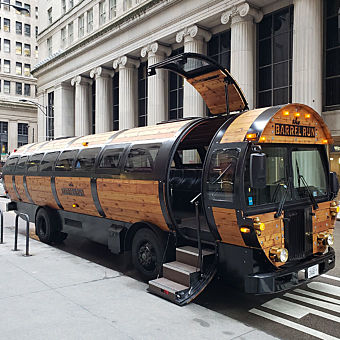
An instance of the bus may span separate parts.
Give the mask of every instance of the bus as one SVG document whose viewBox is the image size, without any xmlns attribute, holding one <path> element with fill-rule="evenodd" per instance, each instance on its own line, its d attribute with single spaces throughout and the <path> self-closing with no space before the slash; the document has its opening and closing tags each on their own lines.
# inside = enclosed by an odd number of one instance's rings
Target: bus
<svg viewBox="0 0 340 340">
<path fill-rule="evenodd" d="M 330 132 L 320 115 L 310 107 L 297 103 L 249 110 L 246 100 L 238 84 L 228 71 L 208 57 L 193 53 L 183 53 L 148 67 L 150 78 L 160 69 L 171 71 L 185 78 L 202 96 L 210 113 L 205 117 L 191 117 L 160 123 L 156 125 L 75 137 L 61 138 L 22 146 L 8 158 L 3 170 L 3 179 L 6 192 L 11 201 L 8 209 L 28 214 L 30 221 L 35 223 L 36 233 L 41 241 L 50 244 L 62 242 L 70 233 L 105 245 L 115 254 L 130 252 L 133 264 L 143 278 L 149 282 L 149 291 L 180 305 L 187 304 L 200 294 L 216 275 L 247 293 L 264 294 L 280 292 L 306 282 L 335 267 L 335 259 L 333 231 L 339 208 L 335 199 L 339 188 L 337 176 L 329 170 L 327 146 L 333 142 Z"/>
</svg>

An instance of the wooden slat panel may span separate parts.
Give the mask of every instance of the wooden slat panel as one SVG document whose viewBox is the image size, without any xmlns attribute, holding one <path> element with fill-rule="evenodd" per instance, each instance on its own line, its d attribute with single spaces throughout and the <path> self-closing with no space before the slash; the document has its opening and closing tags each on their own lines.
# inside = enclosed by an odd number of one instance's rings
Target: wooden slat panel
<svg viewBox="0 0 340 340">
<path fill-rule="evenodd" d="M 49 142 L 40 148 L 39 152 L 56 151 L 64 149 L 72 140 L 77 139 L 74 137 L 69 137 L 71 138 L 67 138 L 61 139 L 53 140 Z"/>
<path fill-rule="evenodd" d="M 213 207 L 212 209 L 215 222 L 219 233 L 223 242 L 240 246 L 246 247 L 244 242 L 237 222 L 236 213 L 234 209 L 228 209 Z"/>
<path fill-rule="evenodd" d="M 27 176 L 26 178 L 27 188 L 30 195 L 35 204 L 42 206 L 47 206 L 54 209 L 59 209 L 56 203 L 52 192 L 51 185 L 51 177 L 33 176 Z"/>
<path fill-rule="evenodd" d="M 23 202 L 30 203 L 31 203 L 28 198 L 26 194 L 26 193 L 23 182 L 23 176 L 17 175 L 15 177 L 15 182 L 18 193 L 20 196 Z"/>
<path fill-rule="evenodd" d="M 84 142 L 89 143 L 87 147 L 91 147 L 100 145 L 105 145 L 108 141 L 117 131 L 108 131 L 110 132 L 99 133 L 97 134 L 84 136 L 76 140 L 68 147 L 73 149 L 76 148 L 83 148 L 83 144 Z"/>
<path fill-rule="evenodd" d="M 158 190 L 158 181 L 147 181 L 112 179 L 106 179 L 102 178 L 97 180 L 97 186 L 99 201 L 107 217 L 110 218 L 127 222 L 134 223 L 140 221 L 146 221 L 154 224 L 165 230 L 169 230 L 163 216 L 159 201 Z"/>
<path fill-rule="evenodd" d="M 100 216 L 93 202 L 91 189 L 90 178 L 86 177 L 56 177 L 55 180 L 57 194 L 60 202 L 64 209 L 68 211 L 86 214 L 96 216 Z M 70 194 L 73 190 L 80 195 Z M 77 207 L 73 207 L 73 204 L 79 205 Z"/>
<path fill-rule="evenodd" d="M 222 138 L 220 143 L 239 142 L 243 141 L 250 127 L 257 117 L 264 111 L 269 108 L 262 108 L 259 109 L 248 111 L 244 113 L 233 121 L 228 128 Z"/>
<path fill-rule="evenodd" d="M 13 186 L 12 179 L 12 175 L 5 175 L 4 178 L 4 182 L 5 188 L 11 200 L 18 200 L 18 198 L 16 194 L 15 193 Z"/>
</svg>

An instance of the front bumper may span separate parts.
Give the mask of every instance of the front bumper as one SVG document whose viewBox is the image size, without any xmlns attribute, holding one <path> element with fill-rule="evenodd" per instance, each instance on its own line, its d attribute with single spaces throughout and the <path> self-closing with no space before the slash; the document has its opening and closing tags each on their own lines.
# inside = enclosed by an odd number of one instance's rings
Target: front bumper
<svg viewBox="0 0 340 340">
<path fill-rule="evenodd" d="M 327 253 L 320 255 L 315 255 L 310 259 L 293 266 L 272 272 L 268 273 L 255 274 L 247 276 L 245 280 L 245 290 L 247 293 L 258 294 L 274 293 L 290 289 L 296 286 L 311 280 L 305 277 L 304 272 L 310 267 L 319 263 L 319 275 L 323 274 L 335 267 L 335 253 L 332 247 Z M 316 276 L 312 278 L 318 277 Z"/>
</svg>

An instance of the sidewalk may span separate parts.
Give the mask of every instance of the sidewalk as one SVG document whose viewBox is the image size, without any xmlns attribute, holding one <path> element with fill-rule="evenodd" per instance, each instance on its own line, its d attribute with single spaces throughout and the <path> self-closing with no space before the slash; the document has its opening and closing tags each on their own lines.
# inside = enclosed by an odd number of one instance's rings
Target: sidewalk
<svg viewBox="0 0 340 340">
<path fill-rule="evenodd" d="M 148 293 L 146 284 L 114 271 L 34 240 L 30 238 L 30 252 L 33 256 L 24 258 L 25 237 L 19 233 L 18 247 L 21 251 L 13 252 L 14 232 L 13 222 L 15 216 L 13 212 L 5 213 L 4 244 L 0 244 L 0 297 L 1 315 L 0 320 L 1 338 L 6 339 L 162 339 L 256 339 L 266 340 L 274 338 L 260 331 L 220 314 L 193 303 L 184 307 L 179 307 Z M 20 231 L 24 230 L 24 223 L 20 224 Z"/>
</svg>

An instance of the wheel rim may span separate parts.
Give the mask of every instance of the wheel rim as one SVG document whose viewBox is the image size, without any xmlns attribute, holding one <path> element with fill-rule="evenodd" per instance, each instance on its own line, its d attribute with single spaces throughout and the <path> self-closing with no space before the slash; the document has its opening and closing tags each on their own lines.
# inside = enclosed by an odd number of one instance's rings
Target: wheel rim
<svg viewBox="0 0 340 340">
<path fill-rule="evenodd" d="M 156 266 L 156 254 L 155 249 L 151 243 L 147 241 L 147 242 L 142 243 L 139 249 L 138 254 L 138 260 L 140 264 L 146 271 L 150 271 L 151 272 L 155 270 Z"/>
<path fill-rule="evenodd" d="M 41 236 L 45 236 L 46 234 L 46 222 L 44 218 L 39 218 L 38 223 L 38 227 L 39 233 Z"/>
</svg>

